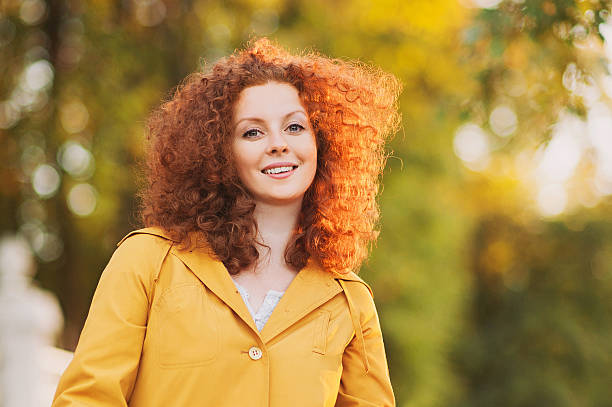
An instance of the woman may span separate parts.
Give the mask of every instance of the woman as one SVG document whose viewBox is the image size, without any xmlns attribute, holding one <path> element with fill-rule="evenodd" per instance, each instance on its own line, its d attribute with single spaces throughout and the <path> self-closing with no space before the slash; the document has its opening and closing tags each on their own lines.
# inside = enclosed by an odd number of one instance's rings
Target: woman
<svg viewBox="0 0 612 407">
<path fill-rule="evenodd" d="M 380 326 L 370 289 L 355 273 L 376 237 L 378 179 L 384 164 L 383 141 L 398 126 L 397 99 L 400 87 L 394 76 L 357 64 L 329 59 L 315 54 L 291 55 L 262 38 L 248 48 L 216 63 L 208 73 L 192 73 L 171 98 L 152 114 L 148 123 L 151 142 L 147 157 L 147 184 L 142 194 L 144 228 L 123 238 L 101 277 L 73 360 L 60 381 L 53 406 L 394 406 Z"/>
</svg>

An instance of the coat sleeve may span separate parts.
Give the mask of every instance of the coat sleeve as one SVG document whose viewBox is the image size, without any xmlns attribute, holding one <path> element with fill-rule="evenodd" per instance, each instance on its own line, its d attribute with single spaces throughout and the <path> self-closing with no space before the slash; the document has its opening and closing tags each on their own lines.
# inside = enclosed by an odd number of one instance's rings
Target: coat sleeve
<svg viewBox="0 0 612 407">
<path fill-rule="evenodd" d="M 152 295 L 153 281 L 170 247 L 164 240 L 153 236 L 139 234 L 126 239 L 115 252 L 101 275 L 88 315 L 72 360 L 59 381 L 52 407 L 83 406 L 94 407 L 111 406 L 116 407 L 128 405 L 138 370 Z"/>
<path fill-rule="evenodd" d="M 347 283 L 351 288 L 350 292 L 354 302 L 357 305 L 363 337 L 363 344 L 361 343 L 357 332 L 345 349 L 342 360 L 343 368 L 336 407 L 359 407 L 371 406 L 382 407 L 395 406 L 395 400 L 389 374 L 381 329 L 375 305 L 370 291 L 365 285 L 358 282 Z M 348 296 L 347 300 L 351 301 Z"/>
</svg>

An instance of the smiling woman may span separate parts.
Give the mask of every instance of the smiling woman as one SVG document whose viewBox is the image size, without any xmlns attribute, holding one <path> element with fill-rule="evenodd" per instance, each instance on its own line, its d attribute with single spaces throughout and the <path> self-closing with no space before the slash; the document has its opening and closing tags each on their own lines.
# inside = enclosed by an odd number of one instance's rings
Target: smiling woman
<svg viewBox="0 0 612 407">
<path fill-rule="evenodd" d="M 102 275 L 73 360 L 60 381 L 53 406 L 272 406 L 395 406 L 378 316 L 370 287 L 355 274 L 377 232 L 378 209 L 375 201 L 384 160 L 384 141 L 398 125 L 397 99 L 400 85 L 393 76 L 361 64 L 334 60 L 316 54 L 292 55 L 263 38 L 215 64 L 209 72 L 192 74 L 149 119 L 150 145 L 146 161 L 146 185 L 142 192 L 142 220 L 146 228 L 129 233 L 121 242 Z"/>
<path fill-rule="evenodd" d="M 242 93 L 236 105 L 233 150 L 236 166 L 241 180 L 258 205 L 280 205 L 297 204 L 301 206 L 303 196 L 313 180 L 316 172 L 317 154 L 316 141 L 305 109 L 302 105 L 298 92 L 293 86 L 276 82 L 270 82 L 266 84 L 247 88 Z"/>
</svg>

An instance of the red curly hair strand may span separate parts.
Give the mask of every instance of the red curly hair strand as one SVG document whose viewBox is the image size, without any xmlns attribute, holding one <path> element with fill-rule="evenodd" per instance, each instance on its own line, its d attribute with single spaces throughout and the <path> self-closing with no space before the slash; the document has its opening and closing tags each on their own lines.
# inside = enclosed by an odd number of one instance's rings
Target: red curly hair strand
<svg viewBox="0 0 612 407">
<path fill-rule="evenodd" d="M 232 157 L 231 142 L 234 107 L 241 91 L 246 88 L 272 82 L 288 83 L 296 88 L 305 107 L 316 137 L 318 158 L 315 179 L 305 194 L 297 228 L 285 251 L 286 263 L 299 271 L 311 256 L 317 257 L 327 271 L 342 273 L 356 270 L 367 256 L 370 244 L 376 239 L 379 213 L 376 201 L 381 173 L 385 162 L 384 143 L 397 129 L 400 120 L 397 103 L 401 85 L 393 75 L 360 63 L 328 58 L 315 53 L 293 55 L 264 38 L 252 42 L 248 47 L 220 60 L 207 72 L 193 72 L 176 88 L 173 97 L 151 113 L 147 121 L 149 144 L 145 160 L 146 182 L 141 194 L 141 218 L 146 226 L 160 226 L 184 246 L 207 244 L 232 275 L 251 265 L 258 259 L 254 213 L 255 203 L 239 179 Z M 204 239 L 192 243 L 189 237 L 194 234 Z"/>
</svg>

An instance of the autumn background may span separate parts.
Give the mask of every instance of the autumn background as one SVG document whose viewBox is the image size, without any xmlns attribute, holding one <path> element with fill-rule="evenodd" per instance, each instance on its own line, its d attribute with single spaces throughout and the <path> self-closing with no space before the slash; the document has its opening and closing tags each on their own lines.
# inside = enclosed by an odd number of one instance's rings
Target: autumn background
<svg viewBox="0 0 612 407">
<path fill-rule="evenodd" d="M 376 64 L 398 76 L 405 86 L 400 100 L 404 126 L 391 142 L 380 199 L 382 213 L 381 236 L 361 274 L 372 285 L 381 316 L 392 380 L 399 406 L 612 406 L 612 24 L 609 0 L 308 0 L 90 0 L 0 0 L 0 233 L 18 233 L 28 240 L 38 260 L 36 282 L 59 297 L 65 316 L 65 329 L 57 344 L 74 350 L 98 278 L 120 237 L 138 226 L 136 195 L 146 116 L 188 73 L 207 66 L 255 36 L 269 36 L 291 50 L 314 49 L 328 55 Z"/>
</svg>

